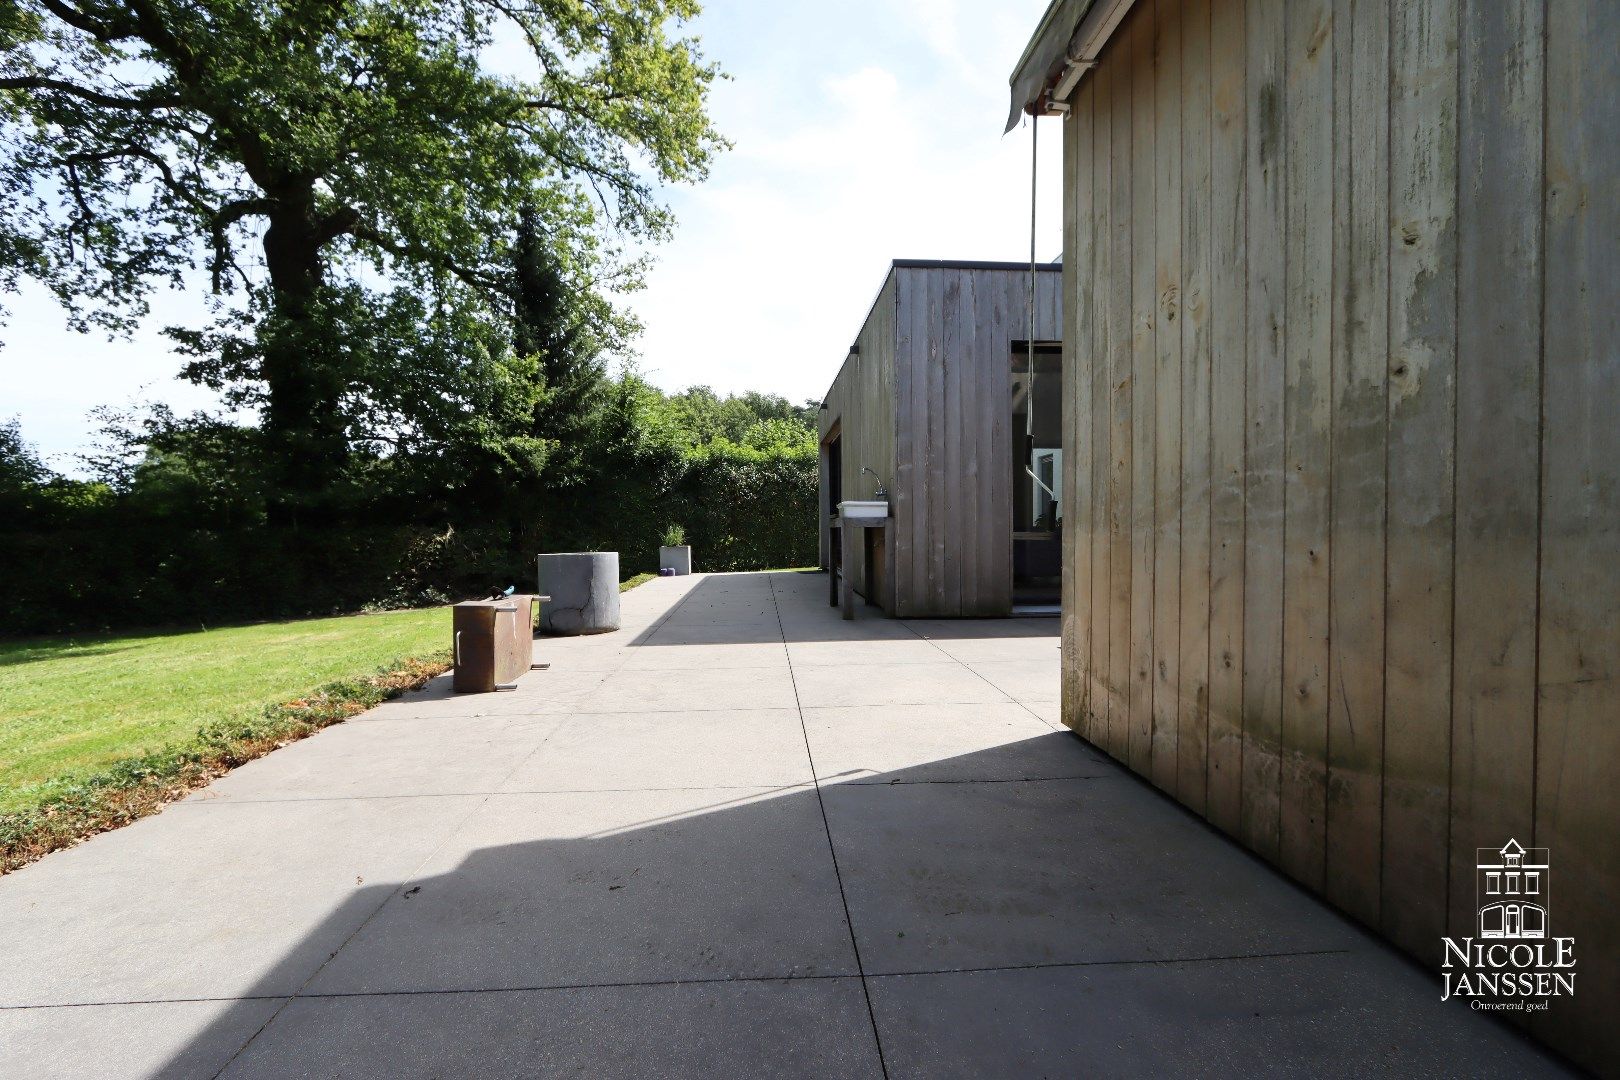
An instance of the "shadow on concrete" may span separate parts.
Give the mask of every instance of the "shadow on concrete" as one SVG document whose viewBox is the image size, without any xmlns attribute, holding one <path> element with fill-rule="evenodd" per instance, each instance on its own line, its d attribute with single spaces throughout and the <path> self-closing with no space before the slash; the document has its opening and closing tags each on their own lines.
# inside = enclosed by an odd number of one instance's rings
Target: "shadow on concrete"
<svg viewBox="0 0 1620 1080">
<path fill-rule="evenodd" d="M 789 574 L 767 573 L 732 574 L 704 577 L 661 621 L 632 631 L 626 645 L 735 644 L 893 640 L 916 638 L 948 640 L 1051 636 L 1057 634 L 1057 617 L 989 619 L 898 619 L 887 617 L 877 607 L 857 605 L 855 619 L 843 620 L 838 608 L 827 604 L 827 575 L 820 571 L 796 571 Z M 789 608 L 779 609 L 777 600 L 790 601 Z"/>
<path fill-rule="evenodd" d="M 1422 973 L 1066 733 L 1054 733 L 888 772 L 846 769 L 843 782 L 746 789 L 518 792 L 489 796 L 456 830 L 454 848 L 469 852 L 394 886 L 359 887 L 263 979 L 166 1064 L 166 1076 L 294 1076 L 881 1076 L 1012 1075 L 1407 1074 L 1531 1075 L 1554 1067 L 1518 1036 L 1439 998 L 1435 973 Z"/>
</svg>

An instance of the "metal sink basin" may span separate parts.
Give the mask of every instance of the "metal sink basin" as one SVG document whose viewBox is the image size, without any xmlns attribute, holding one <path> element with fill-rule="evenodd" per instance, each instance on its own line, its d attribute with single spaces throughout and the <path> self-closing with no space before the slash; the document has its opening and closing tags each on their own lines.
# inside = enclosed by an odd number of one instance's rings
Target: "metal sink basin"
<svg viewBox="0 0 1620 1080">
<path fill-rule="evenodd" d="M 853 522 L 884 522 L 889 515 L 889 503 L 883 499 L 873 501 L 843 501 L 838 504 L 839 517 L 843 520 Z"/>
</svg>

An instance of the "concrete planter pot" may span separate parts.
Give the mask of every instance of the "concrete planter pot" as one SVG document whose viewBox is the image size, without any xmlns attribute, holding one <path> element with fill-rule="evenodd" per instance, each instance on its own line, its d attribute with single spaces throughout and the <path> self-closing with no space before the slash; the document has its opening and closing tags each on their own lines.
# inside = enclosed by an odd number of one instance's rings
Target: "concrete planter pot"
<svg viewBox="0 0 1620 1080">
<path fill-rule="evenodd" d="M 582 635 L 616 631 L 620 625 L 619 561 L 617 551 L 603 552 L 543 553 L 537 556 L 538 591 L 552 599 L 542 604 L 540 626 L 541 633 L 556 635 Z"/>
<path fill-rule="evenodd" d="M 675 576 L 689 575 L 692 571 L 691 545 L 681 545 L 677 546 L 660 546 L 659 567 L 673 569 Z"/>
</svg>

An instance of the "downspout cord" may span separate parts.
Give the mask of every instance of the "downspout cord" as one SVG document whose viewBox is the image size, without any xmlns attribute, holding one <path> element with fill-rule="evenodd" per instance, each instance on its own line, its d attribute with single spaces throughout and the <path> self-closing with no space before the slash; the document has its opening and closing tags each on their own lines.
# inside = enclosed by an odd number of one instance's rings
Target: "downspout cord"
<svg viewBox="0 0 1620 1080">
<path fill-rule="evenodd" d="M 1026 340 L 1028 384 L 1026 403 L 1026 445 L 1024 450 L 1026 471 L 1030 471 L 1029 449 L 1034 427 L 1035 354 L 1036 319 L 1035 311 L 1037 279 L 1037 204 L 1039 115 L 1032 113 L 1030 122 L 1032 133 L 1030 220 L 1030 270 L 1027 309 L 1028 334 Z"/>
</svg>

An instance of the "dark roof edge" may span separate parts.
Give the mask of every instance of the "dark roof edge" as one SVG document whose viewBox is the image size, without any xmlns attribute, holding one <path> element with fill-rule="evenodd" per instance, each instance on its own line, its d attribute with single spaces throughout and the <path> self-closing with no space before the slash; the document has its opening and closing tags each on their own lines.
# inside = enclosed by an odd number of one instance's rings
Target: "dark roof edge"
<svg viewBox="0 0 1620 1080">
<path fill-rule="evenodd" d="M 894 259 L 890 266 L 895 269 L 955 269 L 978 270 L 1000 270 L 1029 272 L 1031 266 L 1030 262 L 981 260 L 940 260 L 918 259 Z M 1063 265 L 1059 262 L 1035 263 L 1036 271 L 1059 271 Z"/>
</svg>

